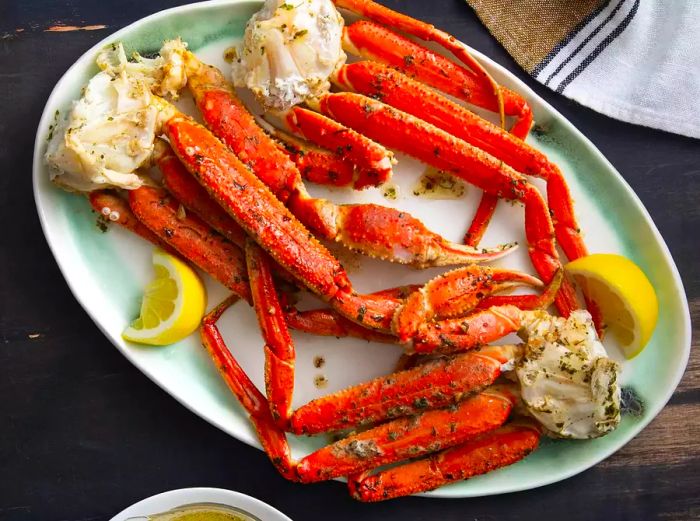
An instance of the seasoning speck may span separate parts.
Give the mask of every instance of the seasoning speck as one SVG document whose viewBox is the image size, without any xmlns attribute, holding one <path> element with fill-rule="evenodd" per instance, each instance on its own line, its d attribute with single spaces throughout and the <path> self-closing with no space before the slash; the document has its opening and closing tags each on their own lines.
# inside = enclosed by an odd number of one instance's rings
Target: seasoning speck
<svg viewBox="0 0 700 521">
<path fill-rule="evenodd" d="M 399 187 L 393 184 L 385 184 L 384 188 L 382 193 L 383 197 L 389 200 L 396 200 L 398 197 Z"/>
<path fill-rule="evenodd" d="M 313 364 L 315 368 L 320 368 L 324 366 L 325 364 L 325 359 L 321 356 L 315 356 L 313 360 Z"/>
<path fill-rule="evenodd" d="M 466 191 L 466 186 L 464 182 L 445 172 L 438 170 L 433 167 L 428 167 L 423 174 L 414 188 L 412 193 L 416 196 L 422 196 L 431 199 L 457 199 L 463 196 Z"/>
<path fill-rule="evenodd" d="M 327 386 L 328 382 L 327 378 L 323 375 L 316 375 L 314 379 L 314 385 L 319 389 L 325 388 Z"/>
<path fill-rule="evenodd" d="M 224 52 L 223 57 L 225 62 L 230 64 L 231 63 L 238 58 L 238 53 L 236 47 L 232 46 L 233 47 L 228 47 Z"/>
<path fill-rule="evenodd" d="M 108 230 L 108 217 L 104 215 L 100 215 L 97 217 L 96 224 L 97 228 L 103 233 L 107 232 Z"/>
</svg>

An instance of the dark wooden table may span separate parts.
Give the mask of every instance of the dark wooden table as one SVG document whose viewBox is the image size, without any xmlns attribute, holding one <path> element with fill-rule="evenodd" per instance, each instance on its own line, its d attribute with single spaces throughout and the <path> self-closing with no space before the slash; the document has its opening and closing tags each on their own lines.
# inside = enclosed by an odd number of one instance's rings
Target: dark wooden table
<svg viewBox="0 0 700 521">
<path fill-rule="evenodd" d="M 277 475 L 262 452 L 249 448 L 193 415 L 156 387 L 111 346 L 72 297 L 46 245 L 36 216 L 31 187 L 31 160 L 35 130 L 46 99 L 58 78 L 90 46 L 124 25 L 179 2 L 162 0 L 122 0 L 118 3 L 77 0 L 0 1 L 0 221 L 3 225 L 0 253 L 0 520 L 79 520 L 108 519 L 124 507 L 144 497 L 170 489 L 194 486 L 212 486 L 234 489 L 269 502 L 297 520 L 489 520 L 530 519 L 547 520 L 650 519 L 677 520 L 700 519 L 700 353 L 697 348 L 700 317 L 700 142 L 622 123 L 593 112 L 544 89 L 521 71 L 460 0 L 390 1 L 393 6 L 438 25 L 508 67 L 557 108 L 600 148 L 641 197 L 665 238 L 680 269 L 690 302 L 695 334 L 690 364 L 680 387 L 659 417 L 637 438 L 605 462 L 569 480 L 537 490 L 502 496 L 468 500 L 405 499 L 367 506 L 349 499 L 345 487 L 333 482 L 304 487 L 286 482 Z M 56 31 L 70 25 L 84 30 Z"/>
</svg>

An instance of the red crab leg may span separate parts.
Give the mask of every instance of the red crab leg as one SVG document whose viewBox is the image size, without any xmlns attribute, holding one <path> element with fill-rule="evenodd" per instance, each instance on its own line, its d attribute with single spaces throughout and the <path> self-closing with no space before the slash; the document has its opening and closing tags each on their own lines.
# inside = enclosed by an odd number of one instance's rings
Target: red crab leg
<svg viewBox="0 0 700 521">
<path fill-rule="evenodd" d="M 561 265 L 556 249 L 553 226 L 549 214 L 549 209 L 537 189 L 523 176 L 494 157 L 430 124 L 375 100 L 357 94 L 345 92 L 325 95 L 320 100 L 318 109 L 325 114 L 360 132 L 393 148 L 400 150 L 440 169 L 447 171 L 488 192 L 501 197 L 521 200 L 525 206 L 525 227 L 531 261 L 544 283 L 549 283 Z M 578 307 L 575 291 L 569 281 L 564 281 L 557 296 L 556 303 L 560 313 L 565 316 Z"/>
<path fill-rule="evenodd" d="M 469 228 L 465 235 L 464 243 L 471 246 L 476 247 L 482 239 L 495 212 L 498 201 L 498 197 L 484 192 L 481 197 L 480 202 L 473 217 Z"/>
<path fill-rule="evenodd" d="M 336 152 L 332 152 L 313 145 L 284 132 L 276 130 L 271 131 L 272 135 L 280 141 L 279 145 L 296 165 L 305 180 L 318 184 L 342 187 L 351 185 L 355 178 L 354 165 Z"/>
<path fill-rule="evenodd" d="M 539 281 L 525 274 L 499 274 L 494 285 L 494 279 L 480 280 L 480 277 L 468 277 L 475 267 L 466 267 L 449 272 L 438 278 L 425 296 L 416 294 L 425 286 L 410 285 L 406 287 L 392 288 L 371 294 L 404 300 L 403 305 L 397 301 L 397 310 L 394 314 L 393 328 L 396 333 L 409 329 L 406 322 L 414 328 L 412 333 L 405 336 L 407 340 L 415 339 L 419 350 L 425 353 L 436 351 L 467 350 L 497 339 L 518 327 L 518 313 L 512 310 L 513 306 L 521 310 L 545 309 L 552 304 L 563 280 L 563 270 L 559 270 L 541 294 L 513 295 L 495 295 L 491 294 L 508 288 L 514 281 L 501 280 L 510 276 L 532 285 L 540 285 Z M 318 335 L 342 337 L 349 336 L 385 343 L 400 343 L 399 337 L 369 331 L 345 319 L 330 309 L 299 311 L 288 305 L 285 310 L 288 325 L 295 329 Z M 464 315 L 473 308 L 482 309 L 506 306 L 506 312 L 485 315 L 501 325 L 492 330 L 488 328 L 495 323 L 478 316 L 451 321 L 429 322 L 427 317 Z M 409 322 L 414 313 L 424 318 L 413 325 Z M 476 327 L 468 334 L 471 319 Z M 506 319 L 509 309 L 516 318 Z M 477 283 L 473 287 L 468 286 L 469 281 Z M 460 295 L 460 288 L 467 289 Z M 450 298 L 451 293 L 455 295 L 454 299 Z M 485 328 L 481 333 L 478 327 Z"/>
<path fill-rule="evenodd" d="M 135 190 L 129 191 L 129 204 L 135 216 L 161 240 L 177 251 L 184 257 L 210 275 L 241 297 L 250 302 L 250 292 L 245 261 L 241 250 L 236 246 L 217 234 L 195 215 L 178 215 L 178 202 L 167 194 L 164 190 L 144 186 Z"/>
<path fill-rule="evenodd" d="M 532 121 L 532 113 L 530 107 L 522 97 L 510 90 L 499 86 L 483 71 L 490 81 L 484 82 L 471 71 L 455 63 L 449 59 L 377 23 L 361 20 L 344 28 L 343 47 L 347 52 L 368 59 L 386 64 L 411 76 L 428 85 L 472 104 L 501 114 L 501 126 L 505 127 L 503 115 L 517 117 L 516 122 L 511 130 L 517 137 L 524 138 L 529 131 Z M 464 46 L 461 42 L 454 40 L 457 45 Z"/>
<path fill-rule="evenodd" d="M 295 329 L 317 335 L 342 337 L 351 336 L 384 343 L 396 343 L 397 339 L 393 336 L 364 328 L 329 309 L 298 312 L 295 308 L 291 307 L 283 312 L 288 326 Z M 118 212 L 119 216 L 115 223 L 129 230 L 155 245 L 177 255 L 181 254 L 162 240 L 146 226 L 136 218 L 125 200 L 106 190 L 97 190 L 89 193 L 89 200 L 95 211 L 100 212 L 105 208 Z M 393 289 L 375 293 L 375 295 L 385 294 L 389 296 L 396 295 L 396 298 L 401 298 L 400 288 Z M 213 257 L 218 254 L 218 248 L 211 249 L 205 244 L 200 244 L 207 248 L 204 255 Z M 199 244 L 195 244 L 188 252 L 191 258 L 185 257 L 192 262 L 199 257 L 192 257 L 191 253 Z M 211 262 L 206 266 L 199 266 L 204 270 L 211 269 L 219 264 Z M 219 278 L 213 272 L 207 272 L 215 278 Z M 166 212 L 170 212 L 170 208 L 165 208 Z M 227 276 L 222 274 L 222 280 Z"/>
<path fill-rule="evenodd" d="M 514 463 L 522 459 L 536 449 L 539 443 L 540 431 L 534 422 L 523 420 L 505 426 L 482 435 L 459 446 L 443 451 L 431 456 L 370 475 L 364 474 L 352 477 L 348 481 L 350 493 L 356 499 L 369 502 L 378 501 L 409 495 L 434 489 L 451 482 L 467 479 Z"/>
<path fill-rule="evenodd" d="M 516 357 L 520 349 L 517 345 L 489 346 L 483 349 L 447 358 L 436 359 L 414 368 L 375 379 L 312 401 L 296 410 L 291 418 L 291 431 L 297 434 L 311 434 L 341 430 L 346 428 L 414 414 L 426 409 L 444 407 L 458 402 L 469 394 L 477 392 L 492 384 L 500 374 L 502 365 Z"/>
<path fill-rule="evenodd" d="M 488 296 L 480 302 L 494 306 L 461 318 L 450 319 L 419 325 L 413 336 L 413 350 L 418 353 L 452 353 L 472 349 L 489 343 L 519 330 L 521 324 L 522 312 L 526 309 L 544 309 L 550 305 L 557 294 L 563 279 L 563 270 L 559 269 L 542 295 Z"/>
<path fill-rule="evenodd" d="M 161 111 L 163 119 L 170 116 L 163 124 L 163 130 L 175 152 L 188 170 L 206 188 L 209 193 L 238 223 L 264 249 L 299 282 L 318 295 L 343 315 L 370 328 L 387 330 L 394 304 L 390 302 L 388 310 L 384 301 L 355 294 L 346 273 L 340 264 L 304 227 L 253 173 L 222 143 L 206 129 L 162 101 Z"/>
<path fill-rule="evenodd" d="M 301 107 L 294 107 L 285 113 L 283 121 L 289 131 L 325 149 L 335 151 L 340 156 L 358 165 L 360 174 L 354 183 L 354 188 L 361 189 L 371 186 L 379 186 L 390 179 L 392 172 L 393 154 L 380 145 L 370 140 L 364 136 L 320 114 Z"/>
<path fill-rule="evenodd" d="M 163 176 L 163 184 L 168 191 L 189 210 L 195 213 L 210 226 L 240 248 L 244 248 L 247 236 L 244 230 L 213 200 L 202 186 L 190 175 L 168 144 L 161 140 L 157 140 L 154 152 L 154 159 Z"/>
<path fill-rule="evenodd" d="M 319 336 L 354 337 L 370 341 L 395 344 L 398 340 L 395 336 L 364 328 L 329 309 L 320 309 L 299 312 L 295 307 L 291 306 L 284 309 L 284 317 L 287 324 L 290 328 Z"/>
<path fill-rule="evenodd" d="M 503 95 L 498 85 L 477 60 L 473 58 L 464 44 L 452 36 L 436 28 L 432 25 L 415 19 L 392 10 L 371 0 L 334 0 L 335 4 L 376 22 L 383 24 L 412 35 L 425 41 L 434 41 L 450 52 L 470 69 L 474 78 L 478 81 L 474 83 L 491 96 L 486 98 L 494 103 L 496 112 L 500 115 L 502 127 L 504 124 L 504 104 Z M 388 45 L 388 41 L 383 43 Z"/>
<path fill-rule="evenodd" d="M 380 64 L 369 62 L 358 62 L 342 67 L 334 80 L 344 88 L 371 97 L 376 97 L 385 103 L 434 125 L 503 161 L 514 169 L 525 174 L 540 177 L 547 181 L 547 197 L 552 213 L 557 240 L 568 258 L 572 260 L 587 254 L 573 210 L 573 202 L 562 173 L 544 154 L 525 143 L 520 139 L 453 102 L 431 89 L 399 72 Z M 482 233 L 490 218 L 489 211 L 492 205 L 489 200 L 482 200 L 472 226 L 476 231 L 469 230 L 471 235 Z M 469 240 L 475 239 L 469 234 Z"/>
<path fill-rule="evenodd" d="M 541 282 L 536 278 L 521 272 L 470 265 L 463 268 L 450 271 L 431 280 L 420 289 L 412 293 L 395 313 L 393 323 L 394 331 L 402 342 L 408 342 L 420 326 L 432 320 L 460 316 L 475 308 L 479 301 L 488 295 L 522 285 L 541 286 Z"/>
<path fill-rule="evenodd" d="M 252 297 L 262 335 L 265 341 L 265 379 L 267 396 L 273 418 L 283 429 L 292 413 L 292 401 L 294 385 L 295 350 L 276 291 L 272 277 L 271 259 L 260 247 L 249 239 L 245 250 Z"/>
<path fill-rule="evenodd" d="M 297 472 L 302 482 L 313 482 L 351 475 L 388 464 L 418 457 L 426 454 L 458 445 L 479 435 L 497 428 L 506 421 L 516 400 L 517 391 L 508 387 L 494 386 L 482 393 L 464 400 L 452 407 L 430 410 L 414 417 L 397 419 L 348 437 L 322 448 L 302 459 L 297 466 Z"/>
<path fill-rule="evenodd" d="M 231 297 L 219 305 L 204 317 L 200 330 L 203 345 L 209 353 L 218 371 L 230 389 L 247 412 L 256 430 L 259 439 L 265 451 L 276 468 L 284 477 L 290 480 L 296 480 L 295 467 L 287 441 L 285 433 L 276 426 L 266 399 L 257 389 L 237 362 L 224 342 L 216 323 L 225 310 L 236 302 L 237 298 Z"/>
<path fill-rule="evenodd" d="M 326 239 L 339 241 L 345 245 L 369 255 L 419 267 L 452 264 L 462 264 L 496 259 L 511 250 L 505 247 L 492 250 L 479 250 L 463 245 L 450 242 L 428 230 L 420 221 L 397 209 L 373 205 L 336 205 L 324 200 L 311 198 L 306 191 L 296 167 L 267 134 L 255 122 L 253 117 L 235 96 L 229 84 L 215 68 L 207 67 L 193 57 L 189 59 L 188 85 L 193 93 L 207 125 L 236 154 L 249 164 L 257 176 L 270 187 L 285 186 L 283 195 L 276 193 L 300 220 L 316 234 Z M 274 160 L 261 161 L 246 158 L 265 154 Z M 203 157 L 201 152 L 196 152 L 192 143 L 193 157 Z M 275 169 L 284 182 L 275 178 Z"/>
<path fill-rule="evenodd" d="M 107 190 L 98 190 L 87 193 L 91 205 L 96 212 L 103 216 L 112 214 L 117 216 L 115 223 L 125 228 L 151 243 L 172 253 L 177 253 L 168 244 L 163 241 L 145 225 L 138 220 L 131 210 L 127 202 L 116 194 Z"/>
</svg>

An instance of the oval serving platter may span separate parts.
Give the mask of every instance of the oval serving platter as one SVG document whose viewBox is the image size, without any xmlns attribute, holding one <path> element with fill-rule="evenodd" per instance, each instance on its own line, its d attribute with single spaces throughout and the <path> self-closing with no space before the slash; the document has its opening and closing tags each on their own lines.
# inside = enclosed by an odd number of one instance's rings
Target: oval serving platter
<svg viewBox="0 0 700 521">
<path fill-rule="evenodd" d="M 80 94 L 81 87 L 97 72 L 94 60 L 99 48 L 120 40 L 128 50 L 147 54 L 158 50 L 163 40 L 180 36 L 201 59 L 227 71 L 223 51 L 241 39 L 247 19 L 262 5 L 256 1 L 218 0 L 169 9 L 144 18 L 111 35 L 80 57 L 58 82 L 47 103 L 38 128 L 34 152 L 33 183 L 38 213 L 50 248 L 73 294 L 110 341 L 140 370 L 190 410 L 241 441 L 259 448 L 259 443 L 244 414 L 219 377 L 195 334 L 174 345 L 162 348 L 136 346 L 121 340 L 121 331 L 137 315 L 143 286 L 151 278 L 151 245 L 119 228 L 100 229 L 85 197 L 64 192 L 51 184 L 43 158 L 50 127 Z M 634 260 L 648 275 L 657 292 L 660 306 L 659 323 L 650 345 L 633 361 L 623 361 L 622 386 L 634 391 L 644 405 L 636 415 L 625 415 L 619 429 L 602 439 L 586 441 L 548 441 L 526 459 L 510 467 L 438 489 L 426 495 L 437 497 L 472 497 L 529 489 L 562 480 L 585 470 L 615 452 L 634 437 L 659 413 L 674 391 L 685 369 L 690 349 L 690 319 L 682 283 L 668 249 L 645 208 L 618 172 L 577 129 L 504 68 L 473 51 L 498 82 L 524 95 L 534 110 L 536 127 L 527 140 L 563 168 L 576 204 L 576 211 L 590 251 L 620 253 Z M 353 339 L 331 339 L 293 333 L 297 348 L 295 407 L 321 395 L 391 371 L 401 351 L 398 347 L 363 342 Z M 393 181 L 399 194 L 396 200 L 385 199 L 380 188 L 357 192 L 347 189 L 330 190 L 309 185 L 312 194 L 340 202 L 370 202 L 399 207 L 412 213 L 431 229 L 455 241 L 460 241 L 478 202 L 481 191 L 469 186 L 460 199 L 440 200 L 414 196 L 412 191 L 426 167 L 400 154 Z M 256 385 L 262 386 L 263 351 L 254 313 L 247 305 L 239 304 L 227 311 L 220 323 L 226 341 Z M 428 280 L 442 270 L 419 271 L 370 259 L 360 259 L 335 248 L 359 291 L 372 291 L 386 287 Z M 501 203 L 482 244 L 490 246 L 524 239 L 522 207 Z M 295 457 L 326 444 L 326 438 L 290 438 Z M 498 262 L 502 266 L 532 271 L 524 247 Z M 207 277 L 210 308 L 226 295 L 225 289 Z M 611 356 L 622 361 L 613 338 L 604 341 Z M 179 102 L 181 109 L 196 115 L 191 99 Z"/>
</svg>

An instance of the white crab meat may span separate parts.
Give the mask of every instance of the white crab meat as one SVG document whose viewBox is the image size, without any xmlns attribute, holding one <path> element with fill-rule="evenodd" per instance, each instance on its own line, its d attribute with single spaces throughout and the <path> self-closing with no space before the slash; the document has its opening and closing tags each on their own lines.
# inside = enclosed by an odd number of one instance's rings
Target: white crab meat
<svg viewBox="0 0 700 521">
<path fill-rule="evenodd" d="M 247 24 L 243 44 L 237 50 L 232 66 L 232 78 L 235 86 L 250 88 L 264 108 L 276 110 L 285 110 L 308 99 L 328 91 L 330 75 L 345 62 L 346 57 L 341 47 L 341 40 L 344 21 L 330 0 L 266 0 L 262 9 L 254 15 Z"/>
<path fill-rule="evenodd" d="M 543 311 L 525 312 L 521 334 L 526 338 L 525 353 L 516 366 L 516 374 L 521 386 L 521 396 L 528 412 L 542 424 L 550 435 L 569 438 L 596 438 L 616 428 L 620 420 L 620 407 L 619 364 L 607 357 L 607 353 L 598 339 L 590 314 L 582 309 L 572 313 L 568 318 L 554 317 Z"/>
<path fill-rule="evenodd" d="M 100 188 L 114 187 L 132 189 L 140 187 L 144 181 L 135 171 L 149 163 L 158 127 L 158 109 L 154 106 L 152 93 L 174 96 L 186 83 L 184 68 L 185 44 L 178 39 L 165 44 L 159 57 L 149 60 L 134 54 L 134 61 L 128 61 L 121 43 L 112 44 L 99 53 L 96 61 L 101 71 L 92 78 L 84 89 L 81 98 L 74 102 L 71 110 L 52 132 L 45 157 L 49 167 L 51 179 L 65 189 L 76 191 L 88 191 Z"/>
</svg>

